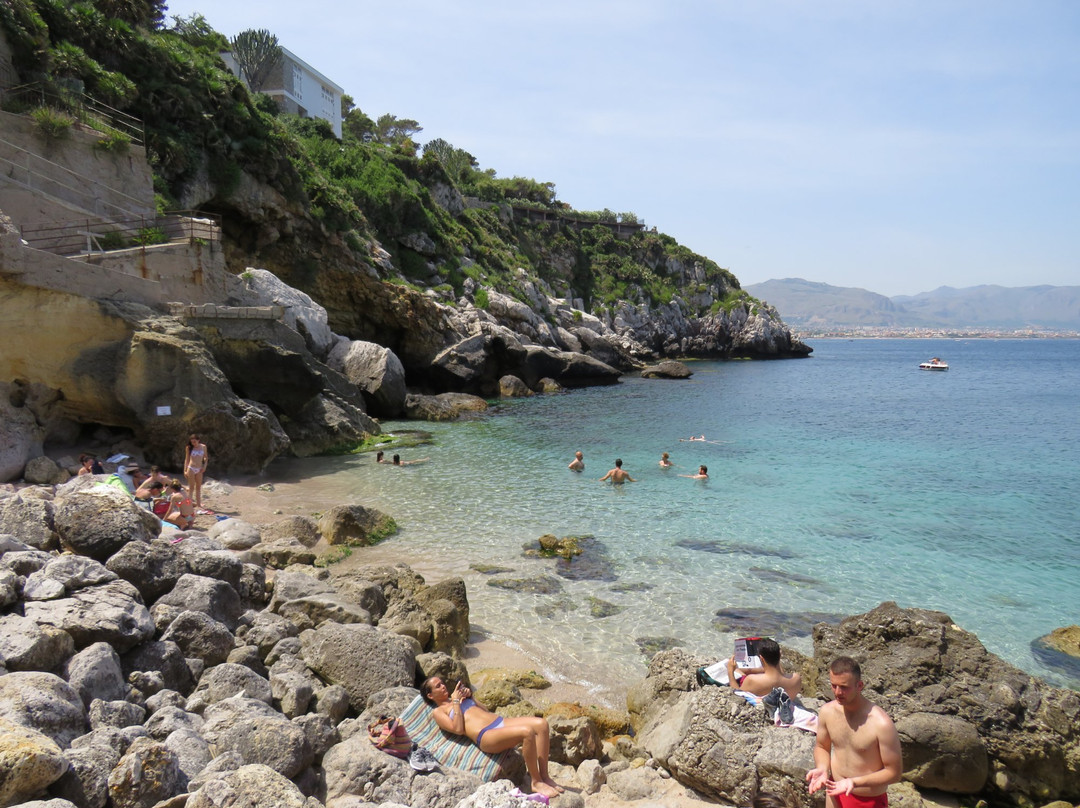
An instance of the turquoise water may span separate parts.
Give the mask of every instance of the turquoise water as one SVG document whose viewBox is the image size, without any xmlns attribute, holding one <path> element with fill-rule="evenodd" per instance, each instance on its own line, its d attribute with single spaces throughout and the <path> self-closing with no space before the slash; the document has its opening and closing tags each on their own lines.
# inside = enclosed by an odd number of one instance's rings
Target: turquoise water
<svg viewBox="0 0 1080 808">
<path fill-rule="evenodd" d="M 433 445 L 403 452 L 405 459 L 427 456 L 431 462 L 399 469 L 376 466 L 371 456 L 288 462 L 286 478 L 318 477 L 321 495 L 373 505 L 393 514 L 404 529 L 377 551 L 398 555 L 431 580 L 450 574 L 466 577 L 474 623 L 493 638 L 527 650 L 547 672 L 600 685 L 639 678 L 644 669 L 641 638 L 667 638 L 700 653 L 723 656 L 745 627 L 714 624 L 718 609 L 776 611 L 780 629 L 758 616 L 749 622 L 808 652 L 812 644 L 796 625 L 809 613 L 854 614 L 886 601 L 944 611 L 994 652 L 1027 671 L 1061 681 L 1031 656 L 1030 640 L 1080 619 L 1080 507 L 1076 504 L 1080 480 L 1080 340 L 817 340 L 810 359 L 772 362 L 695 363 L 691 381 L 626 380 L 619 385 L 509 403 L 481 419 L 463 423 L 422 425 L 433 433 Z M 600 579 L 568 580 L 555 575 L 556 561 L 524 557 L 521 546 L 545 533 L 591 535 L 604 563 L 590 566 Z M 558 579 L 561 593 L 521 594 L 488 585 L 493 579 Z M 618 456 L 638 482 L 618 487 L 597 482 Z M 952 367 L 944 373 L 916 369 L 929 356 L 942 356 Z M 585 474 L 565 469 L 577 449 L 585 453 Z M 469 565 L 504 565 L 508 573 L 484 576 Z M 684 479 L 702 463 L 709 467 L 709 481 Z M 660 452 L 669 451 L 676 468 L 659 469 Z M 703 433 L 711 443 L 681 442 Z M 387 428 L 417 428 L 413 421 Z"/>
</svg>

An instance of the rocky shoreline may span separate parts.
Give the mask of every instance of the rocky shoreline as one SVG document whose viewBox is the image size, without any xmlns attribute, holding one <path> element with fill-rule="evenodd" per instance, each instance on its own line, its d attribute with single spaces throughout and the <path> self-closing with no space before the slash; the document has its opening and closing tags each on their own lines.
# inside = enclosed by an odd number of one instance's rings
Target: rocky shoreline
<svg viewBox="0 0 1080 808">
<path fill-rule="evenodd" d="M 0 804 L 140 808 L 245 804 L 340 808 L 406 804 L 417 808 L 525 805 L 504 782 L 484 785 L 474 776 L 452 770 L 424 775 L 372 748 L 363 729 L 379 713 L 402 711 L 420 678 L 433 674 L 473 681 L 479 698 L 505 714 L 545 714 L 553 728 L 553 774 L 568 792 L 552 802 L 557 806 L 745 804 L 760 790 L 778 791 L 795 806 L 815 805 L 802 784 L 813 736 L 775 727 L 724 689 L 698 687 L 692 672 L 706 662 L 676 649 L 655 655 L 646 678 L 629 688 L 628 713 L 556 701 L 545 695 L 543 679 L 524 671 L 481 669 L 467 648 L 470 630 L 468 598 L 461 578 L 429 584 L 404 564 L 314 566 L 324 548 L 365 544 L 378 516 L 355 504 L 321 517 L 283 516 L 258 524 L 241 518 L 210 519 L 185 533 L 163 525 L 114 488 L 86 476 L 58 486 L 5 487 L 0 500 Z M 905 781 L 889 793 L 907 808 L 942 802 L 939 791 L 1025 806 L 1080 799 L 1080 698 L 1076 692 L 1053 688 L 1000 661 L 941 613 L 882 605 L 869 613 L 815 628 L 813 659 L 788 650 L 787 659 L 802 670 L 809 694 L 824 696 L 820 670 L 841 649 L 861 656 L 871 696 L 896 718 L 906 753 Z"/>
</svg>

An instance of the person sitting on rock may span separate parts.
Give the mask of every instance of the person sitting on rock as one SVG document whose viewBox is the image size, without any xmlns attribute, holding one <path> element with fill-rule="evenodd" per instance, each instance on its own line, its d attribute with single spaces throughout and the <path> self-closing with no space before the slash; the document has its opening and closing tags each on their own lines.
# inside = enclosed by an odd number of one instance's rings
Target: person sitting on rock
<svg viewBox="0 0 1080 808">
<path fill-rule="evenodd" d="M 168 522 L 182 529 L 189 529 L 193 526 L 195 511 L 191 498 L 179 481 L 175 479 L 170 483 L 169 508 L 162 520 Z"/>
<path fill-rule="evenodd" d="M 796 699 L 801 691 L 802 680 L 800 673 L 785 674 L 781 664 L 781 652 L 779 644 L 771 638 L 764 638 L 758 642 L 758 653 L 763 667 L 737 669 L 734 655 L 727 660 L 728 681 L 731 686 L 760 697 L 766 696 L 776 687 L 782 687 L 791 699 Z"/>
<path fill-rule="evenodd" d="M 420 690 L 422 697 L 432 707 L 436 723 L 446 732 L 457 735 L 467 735 L 484 753 L 495 754 L 520 746 L 535 792 L 551 799 L 564 791 L 551 777 L 548 770 L 550 730 L 545 718 L 532 716 L 502 717 L 495 715 L 473 699 L 471 690 L 459 681 L 451 693 L 439 676 L 431 676 L 422 683 Z"/>
</svg>

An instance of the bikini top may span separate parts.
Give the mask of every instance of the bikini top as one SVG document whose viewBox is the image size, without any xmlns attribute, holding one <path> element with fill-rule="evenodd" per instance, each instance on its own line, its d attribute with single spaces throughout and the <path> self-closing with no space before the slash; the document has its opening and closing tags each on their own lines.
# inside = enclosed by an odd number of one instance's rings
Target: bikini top
<svg viewBox="0 0 1080 808">
<path fill-rule="evenodd" d="M 191 449 L 189 455 L 189 459 L 192 460 L 201 459 L 205 454 L 205 447 L 201 446 L 200 447 Z"/>
<path fill-rule="evenodd" d="M 465 699 L 461 702 L 461 708 L 463 713 L 468 711 L 472 707 L 476 706 L 475 700 L 470 697 Z"/>
</svg>

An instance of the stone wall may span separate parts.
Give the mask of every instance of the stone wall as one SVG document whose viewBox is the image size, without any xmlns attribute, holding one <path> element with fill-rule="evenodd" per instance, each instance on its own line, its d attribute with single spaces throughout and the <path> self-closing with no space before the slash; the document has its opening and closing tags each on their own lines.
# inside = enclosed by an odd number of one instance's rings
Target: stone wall
<svg viewBox="0 0 1080 808">
<path fill-rule="evenodd" d="M 105 152 L 92 148 L 101 136 L 92 130 L 73 127 L 63 140 L 46 141 L 42 138 L 33 120 L 25 116 L 0 111 L 0 207 L 20 226 L 43 222 L 62 221 L 72 218 L 71 208 L 81 209 L 84 215 L 113 219 L 155 215 L 152 174 L 142 147 L 132 145 L 123 153 Z M 58 213 L 41 213 L 42 195 L 60 203 Z M 35 191 L 35 204 L 25 208 L 23 190 Z"/>
</svg>

